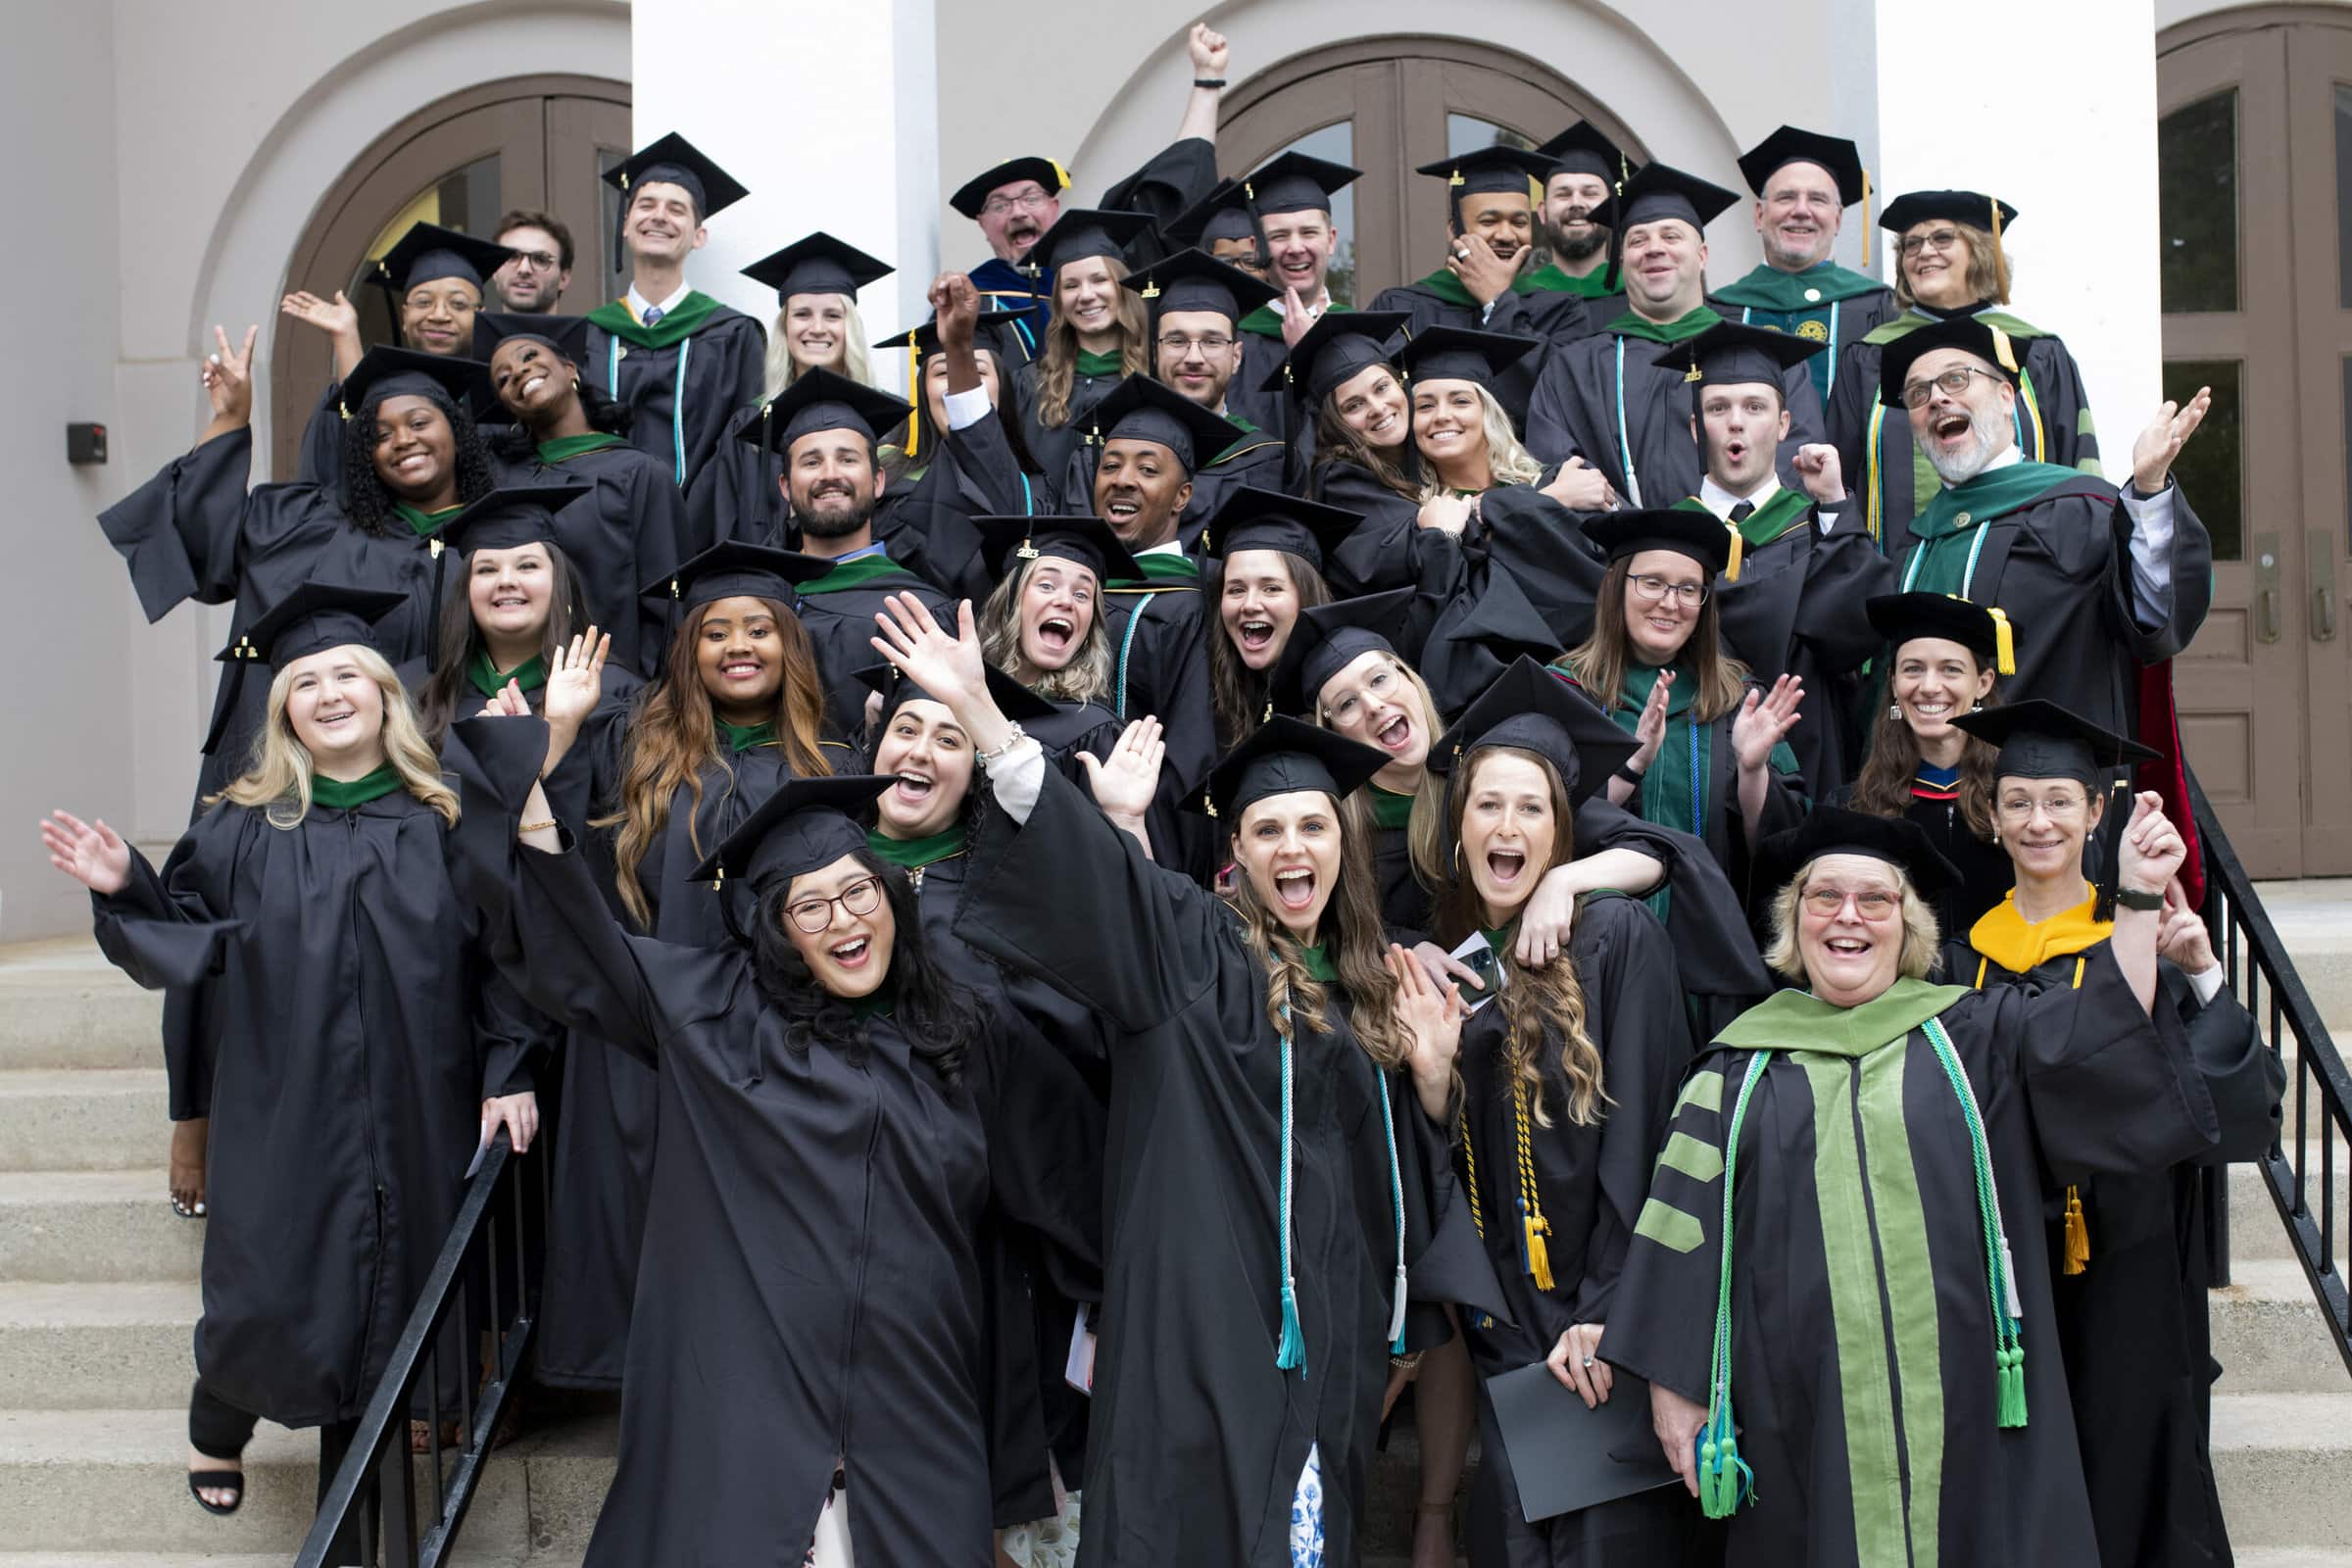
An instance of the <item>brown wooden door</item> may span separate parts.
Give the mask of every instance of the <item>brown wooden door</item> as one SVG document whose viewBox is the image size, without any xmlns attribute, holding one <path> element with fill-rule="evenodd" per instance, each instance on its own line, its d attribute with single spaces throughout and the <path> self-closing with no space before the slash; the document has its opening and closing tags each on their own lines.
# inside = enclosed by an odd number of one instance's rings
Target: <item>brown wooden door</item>
<svg viewBox="0 0 2352 1568">
<path fill-rule="evenodd" d="M 629 98 L 627 85 L 586 77 L 541 76 L 485 84 L 442 101 L 380 136 L 329 192 L 290 256 L 285 286 L 327 296 L 344 289 L 359 309 L 364 342 L 390 342 L 390 312 L 382 291 L 365 283 L 368 264 L 418 219 L 489 237 L 503 212 L 516 207 L 548 210 L 572 229 L 576 251 L 570 286 L 561 300 L 566 312 L 584 312 L 612 295 L 610 243 L 613 217 L 598 175 L 628 152 Z M 270 368 L 272 469 L 279 480 L 294 477 L 301 435 L 322 388 L 333 378 L 331 348 L 323 334 L 282 318 L 274 333 Z"/>
</svg>

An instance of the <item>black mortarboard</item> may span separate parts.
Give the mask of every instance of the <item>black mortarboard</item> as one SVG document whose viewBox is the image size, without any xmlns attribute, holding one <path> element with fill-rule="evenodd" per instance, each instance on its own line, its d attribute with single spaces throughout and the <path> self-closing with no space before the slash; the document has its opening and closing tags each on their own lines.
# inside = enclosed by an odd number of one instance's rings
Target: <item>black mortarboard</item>
<svg viewBox="0 0 2352 1568">
<path fill-rule="evenodd" d="M 462 557 L 482 549 L 508 549 L 556 540 L 554 514 L 596 489 L 592 482 L 566 479 L 555 483 L 502 487 L 486 493 L 438 525 L 433 535 Z"/>
<path fill-rule="evenodd" d="M 1880 402 L 1887 408 L 1903 408 L 1903 390 L 1914 363 L 1929 353 L 1941 348 L 1959 348 L 1984 361 L 2014 386 L 2018 382 L 2021 363 L 2012 340 L 2004 330 L 1974 316 L 1965 315 L 1928 322 L 1886 344 L 1882 349 Z"/>
<path fill-rule="evenodd" d="M 1752 192 L 1762 198 L 1771 175 L 1790 162 L 1807 162 L 1823 168 L 1834 178 L 1841 205 L 1852 205 L 1863 200 L 1869 187 L 1857 145 L 1850 139 L 1836 137 L 1784 124 L 1739 158 L 1739 166 Z"/>
<path fill-rule="evenodd" d="M 919 361 L 942 352 L 943 345 L 939 334 L 938 321 L 935 315 L 907 329 L 874 341 L 869 347 L 878 350 L 910 350 Z M 974 348 L 977 354 L 993 353 L 986 334 L 993 325 L 1029 313 L 1025 311 L 1000 308 L 995 300 L 983 295 L 976 324 Z"/>
<path fill-rule="evenodd" d="M 1904 816 L 1882 816 L 1817 804 L 1799 826 L 1769 837 L 1760 848 L 1770 869 L 1770 886 L 1777 892 L 1818 857 L 1839 854 L 1861 856 L 1885 861 L 1904 871 L 1915 891 L 1931 902 L 1945 887 L 1959 883 L 1960 874 L 1938 851 L 1920 825 Z"/>
<path fill-rule="evenodd" d="M 410 395 L 426 397 L 453 415 L 461 404 L 478 406 L 487 393 L 487 367 L 483 362 L 457 356 L 437 356 L 390 346 L 369 348 L 340 384 L 339 411 L 345 418 L 359 416 L 371 400 Z"/>
<path fill-rule="evenodd" d="M 1996 235 L 2014 221 L 2019 213 L 2012 205 L 1985 194 L 1962 190 L 1930 190 L 1904 193 L 1887 204 L 1879 220 L 1879 226 L 1898 235 L 1922 222 L 1940 219 L 1981 228 Z"/>
<path fill-rule="evenodd" d="M 1290 349 L 1286 361 L 1259 390 L 1274 391 L 1286 388 L 1311 404 L 1318 404 L 1338 387 L 1368 367 L 1388 363 L 1391 357 L 1388 345 L 1395 333 L 1410 319 L 1409 312 L 1325 312 Z"/>
<path fill-rule="evenodd" d="M 1206 196 L 1160 226 L 1163 238 L 1172 246 L 1207 249 L 1213 241 L 1247 239 L 1254 245 L 1258 239 L 1257 226 L 1240 179 L 1228 178 L 1220 180 Z"/>
<path fill-rule="evenodd" d="M 1893 649 L 1912 639 L 1936 638 L 1966 646 L 1982 662 L 2005 676 L 2015 674 L 2014 628 L 2001 608 L 1978 605 L 1960 597 L 1922 591 L 1876 596 L 1866 601 L 1865 612 L 1872 626 Z"/>
<path fill-rule="evenodd" d="M 1300 610 L 1268 687 L 1277 712 L 1306 715 L 1316 707 L 1322 687 L 1355 659 L 1371 651 L 1396 656 L 1395 639 L 1403 633 L 1416 590 L 1405 587 Z"/>
<path fill-rule="evenodd" d="M 1087 414 L 1088 439 L 1098 445 L 1114 437 L 1153 441 L 1167 447 L 1189 475 L 1245 437 L 1241 427 L 1197 405 L 1151 376 L 1137 373 L 1126 378 Z"/>
<path fill-rule="evenodd" d="M 2032 699 L 1953 717 L 1952 726 L 1998 747 L 1994 775 L 2037 779 L 2075 779 L 2095 795 L 2108 774 L 2131 763 L 2156 760 L 2160 753 L 2118 735 L 2047 700 Z"/>
<path fill-rule="evenodd" d="M 1589 121 L 1581 121 L 1540 146 L 1536 151 L 1550 162 L 1550 174 L 1573 172 L 1594 174 L 1610 185 L 1612 191 L 1631 176 L 1634 167 L 1622 149 Z"/>
<path fill-rule="evenodd" d="M 402 237 L 374 263 L 368 279 L 384 290 L 391 300 L 396 320 L 400 299 L 417 284 L 449 277 L 458 277 L 485 290 L 488 278 L 517 253 L 512 249 L 437 224 L 419 221 L 412 224 Z"/>
<path fill-rule="evenodd" d="M 1020 265 L 1047 273 L 1072 262 L 1097 257 L 1128 262 L 1130 245 L 1153 227 L 1150 214 L 1115 210 L 1075 209 L 1062 212 L 1033 242 Z"/>
<path fill-rule="evenodd" d="M 1551 172 L 1554 160 L 1536 151 L 1504 146 L 1490 146 L 1418 167 L 1416 173 L 1445 179 L 1448 185 L 1448 215 L 1459 227 L 1460 199 L 1469 194 L 1515 191 L 1529 196 L 1532 204 L 1539 199 L 1541 188 Z"/>
<path fill-rule="evenodd" d="M 1334 194 L 1361 176 L 1361 170 L 1289 150 L 1244 176 L 1242 183 L 1245 195 L 1258 215 L 1289 213 L 1305 210 L 1329 211 Z"/>
<path fill-rule="evenodd" d="M 914 407 L 907 401 L 822 368 L 807 369 L 764 406 L 760 420 L 746 422 L 738 432 L 739 439 L 781 453 L 788 453 L 794 441 L 809 433 L 840 428 L 857 431 L 875 441 L 906 419 Z"/>
<path fill-rule="evenodd" d="M 1466 709 L 1445 734 L 1443 749 L 1433 750 L 1428 765 L 1442 773 L 1453 773 L 1470 752 L 1489 747 L 1508 747 L 1531 752 L 1544 759 L 1559 773 L 1573 806 L 1588 798 L 1639 750 L 1635 737 L 1612 721 L 1598 707 L 1535 659 L 1522 654 Z"/>
<path fill-rule="evenodd" d="M 246 661 L 261 661 L 276 671 L 297 660 L 336 647 L 356 644 L 379 651 L 371 627 L 408 601 L 398 592 L 307 581 L 296 586 L 268 609 L 216 659 L 233 664 Z"/>
<path fill-rule="evenodd" d="M 1250 804 L 1272 796 L 1302 791 L 1319 791 L 1340 802 L 1367 781 L 1391 760 L 1378 750 L 1289 716 L 1276 716 L 1217 761 L 1185 799 L 1185 808 L 1238 826 L 1240 813 Z"/>
<path fill-rule="evenodd" d="M 714 882 L 745 878 L 760 893 L 775 882 L 817 870 L 868 847 L 868 833 L 848 813 L 864 811 L 896 780 L 895 776 L 867 774 L 787 778 L 689 874 L 690 882 Z"/>
<path fill-rule="evenodd" d="M 1678 218 L 1701 229 L 1738 201 L 1737 193 L 1662 163 L 1650 163 L 1636 172 L 1602 209 L 1596 210 L 1592 219 L 1620 232 L 1634 225 Z"/>
<path fill-rule="evenodd" d="M 1683 508 L 1621 511 L 1591 519 L 1584 528 L 1588 537 L 1604 551 L 1612 564 L 1645 551 L 1660 550 L 1681 554 L 1699 564 L 1709 584 L 1728 567 L 1733 530 L 1712 513 Z"/>
<path fill-rule="evenodd" d="M 892 274 L 895 269 L 819 229 L 740 270 L 743 274 L 775 290 L 780 302 L 802 294 L 835 294 L 855 296 L 860 287 Z"/>
<path fill-rule="evenodd" d="M 1087 566 L 1095 575 L 1098 585 L 1141 580 L 1144 570 L 1108 523 L 1091 514 L 1084 515 L 983 515 L 971 519 L 982 535 L 982 555 L 992 579 L 1007 577 L 1026 561 L 1049 557 Z"/>
<path fill-rule="evenodd" d="M 950 199 L 953 208 L 966 219 L 977 220 L 990 194 L 998 188 L 1033 179 L 1054 196 L 1068 188 L 1071 182 L 1066 172 L 1056 161 L 1041 157 L 1020 157 L 991 167 L 973 177 L 956 191 Z"/>
<path fill-rule="evenodd" d="M 1783 373 L 1822 351 L 1826 344 L 1774 328 L 1726 319 L 1686 340 L 1666 346 L 1651 357 L 1660 367 L 1684 372 L 1686 380 L 1703 386 L 1737 384 L 1781 384 Z"/>
<path fill-rule="evenodd" d="M 1154 322 L 1167 312 L 1214 312 L 1237 323 L 1251 312 L 1281 296 L 1278 289 L 1200 250 L 1188 248 L 1123 279 L 1123 286 L 1137 293 L 1150 307 Z"/>
<path fill-rule="evenodd" d="M 1247 549 L 1282 550 L 1305 560 L 1321 572 L 1331 552 L 1363 520 L 1362 513 L 1297 498 L 1284 492 L 1253 486 L 1237 486 L 1228 491 L 1205 524 L 1199 545 L 1202 555 L 1225 558 Z"/>
<path fill-rule="evenodd" d="M 1005 672 L 990 664 L 984 672 L 988 690 L 999 710 L 1009 720 L 1034 722 L 1052 718 L 1061 711 L 1051 702 L 1035 694 Z M 891 713 L 906 702 L 917 700 L 942 701 L 904 675 L 896 665 L 885 662 L 856 669 L 853 677 L 884 698 L 877 724 L 886 724 Z"/>
<path fill-rule="evenodd" d="M 686 190 L 694 205 L 698 223 L 741 200 L 749 191 L 678 133 L 672 132 L 648 145 L 604 176 L 605 182 L 622 192 L 624 212 L 636 189 L 649 183 L 672 183 Z"/>
<path fill-rule="evenodd" d="M 1414 335 L 1396 355 L 1398 362 L 1413 381 L 1466 380 L 1491 389 L 1495 378 L 1539 346 L 1534 338 L 1449 326 L 1436 326 Z"/>
<path fill-rule="evenodd" d="M 674 572 L 646 584 L 643 596 L 670 599 L 687 611 L 729 597 L 746 596 L 789 603 L 794 599 L 793 584 L 821 576 L 835 564 L 822 558 L 737 541 L 728 541 L 710 547 L 679 565 Z"/>
<path fill-rule="evenodd" d="M 486 364 L 501 343 L 514 338 L 533 338 L 547 344 L 563 357 L 582 366 L 586 364 L 588 318 L 580 316 L 482 312 L 475 317 L 475 347 L 479 358 Z"/>
</svg>

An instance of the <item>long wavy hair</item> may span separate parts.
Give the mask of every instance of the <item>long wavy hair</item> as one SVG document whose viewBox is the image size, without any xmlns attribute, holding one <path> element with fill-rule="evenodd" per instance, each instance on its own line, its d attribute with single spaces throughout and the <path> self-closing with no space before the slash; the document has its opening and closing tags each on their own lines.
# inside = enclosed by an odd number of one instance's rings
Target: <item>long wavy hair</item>
<svg viewBox="0 0 2352 1568">
<path fill-rule="evenodd" d="M 1516 434 L 1509 414 L 1486 387 L 1474 383 L 1482 411 L 1482 431 L 1493 485 L 1531 484 L 1544 472 L 1544 465 L 1529 453 Z M 1435 465 L 1424 463 L 1422 487 L 1416 499 L 1423 502 L 1453 493 L 1439 475 Z"/>
<path fill-rule="evenodd" d="M 1877 710 L 1863 761 L 1846 804 L 1854 810 L 1889 818 L 1906 814 L 1913 801 L 1911 787 L 1923 759 L 1915 736 L 1905 719 L 1887 716 L 1891 699 Z M 1996 835 L 1993 808 L 1997 747 L 1971 734 L 1964 739 L 1957 793 L 1962 815 L 1972 835 L 1989 844 Z M 1998 676 L 1982 701 L 1984 708 L 2000 706 Z"/>
<path fill-rule="evenodd" d="M 771 401 L 809 368 L 795 360 L 788 339 L 790 298 L 780 302 L 767 336 L 762 401 Z M 842 300 L 845 307 L 845 356 L 837 372 L 858 383 L 871 386 L 871 359 L 866 340 L 868 335 L 853 295 L 824 296 Z"/>
<path fill-rule="evenodd" d="M 1393 1017 L 1396 984 L 1384 963 L 1388 938 L 1380 912 L 1367 835 L 1352 830 L 1349 817 L 1343 811 L 1340 868 L 1322 922 L 1325 952 L 1338 972 L 1337 988 L 1357 1040 L 1379 1067 L 1387 1070 L 1406 1064 L 1412 1043 Z M 1270 1027 L 1283 1032 L 1286 1006 L 1292 1029 L 1327 1030 L 1332 988 L 1308 975 L 1300 946 L 1260 900 L 1246 874 L 1237 876 L 1229 902 L 1241 920 L 1243 943 L 1268 975 L 1266 1017 Z"/>
<path fill-rule="evenodd" d="M 437 617 L 435 664 L 416 697 L 422 733 L 437 754 L 442 747 L 457 705 L 467 688 L 470 665 L 487 645 L 471 611 L 469 592 L 470 569 L 454 571 Z M 575 565 L 553 540 L 540 542 L 550 562 L 551 587 L 546 624 L 542 631 L 538 653 L 543 662 L 552 662 L 557 651 L 588 627 L 585 592 Z"/>
<path fill-rule="evenodd" d="M 1614 711 L 1624 696 L 1625 673 L 1634 660 L 1624 606 L 1632 557 L 1611 563 L 1599 587 L 1592 631 L 1586 642 L 1564 655 L 1564 662 L 1577 684 L 1607 711 Z M 1719 630 L 1718 596 L 1711 590 L 1676 662 L 1686 666 L 1697 685 L 1689 713 L 1693 723 L 1708 723 L 1736 710 L 1742 700 L 1750 672 L 1744 662 L 1723 651 Z"/>
<path fill-rule="evenodd" d="M 1498 1083 L 1528 1086 L 1536 1125 L 1551 1126 L 1537 1051 L 1548 1041 L 1558 1040 L 1560 1067 L 1569 1089 L 1565 1107 L 1570 1123 L 1587 1127 L 1598 1121 L 1609 1099 L 1604 1086 L 1602 1054 L 1588 1032 L 1586 1001 L 1569 952 L 1536 967 L 1522 967 L 1508 950 L 1494 953 L 1499 989 L 1495 999 L 1506 1024 Z M 1455 853 L 1436 893 L 1436 922 L 1439 941 L 1450 949 L 1483 925 L 1483 906 L 1472 877 L 1458 865 L 1463 824 L 1481 764 L 1492 759 L 1508 758 L 1534 762 L 1544 777 L 1554 815 L 1554 837 L 1550 857 L 1542 867 L 1529 867 L 1531 889 L 1551 869 L 1573 858 L 1572 808 L 1564 782 L 1550 762 L 1536 753 L 1508 747 L 1480 747 L 1458 762 L 1446 815 Z"/>
<path fill-rule="evenodd" d="M 409 536 L 413 531 L 395 510 L 396 500 L 374 466 L 375 416 L 388 393 L 380 389 L 370 393 L 352 416 L 343 421 L 340 460 L 343 511 L 360 531 L 381 537 Z M 497 482 L 488 451 L 475 421 L 462 403 L 436 397 L 428 399 L 452 427 L 459 502 L 470 503 L 495 488 Z"/>
<path fill-rule="evenodd" d="M 1971 303 L 2008 304 L 2009 296 L 2002 288 L 2001 279 L 2004 269 L 2014 280 L 2015 264 L 2002 247 L 1997 246 L 1988 228 L 1958 221 L 1952 223 L 1968 253 L 1964 280 Z M 1897 304 L 1908 311 L 1918 305 L 1901 265 L 1900 235 L 1894 237 L 1894 261 L 1889 281 Z"/>
<path fill-rule="evenodd" d="M 1116 665 L 1105 621 L 1103 600 L 1099 586 L 1087 631 L 1076 654 L 1064 665 L 1030 684 L 1037 696 L 1059 702 L 1103 702 L 1112 694 Z M 1018 679 L 1025 665 L 1019 647 L 1019 604 L 1029 573 L 1038 565 L 1035 560 L 1020 562 L 1018 569 L 1006 575 L 990 594 L 980 613 L 978 626 L 987 662 Z"/>
<path fill-rule="evenodd" d="M 916 1057 L 929 1063 L 949 1086 L 960 1084 L 964 1064 L 983 1028 L 984 1010 L 980 998 L 955 981 L 932 955 L 915 893 L 906 873 L 862 847 L 851 855 L 858 864 L 880 879 L 895 925 L 891 962 L 884 982 L 891 990 L 892 1016 Z M 851 1002 L 822 989 L 784 930 L 792 879 L 778 878 L 760 895 L 750 942 L 755 980 L 764 1000 L 784 1018 L 787 1047 L 804 1054 L 816 1042 L 843 1048 L 854 1064 L 864 1061 L 868 1026 L 857 1016 Z"/>
<path fill-rule="evenodd" d="M 1337 411 L 1336 394 L 1326 396 L 1317 406 L 1315 417 L 1315 449 L 1311 466 L 1314 471 L 1345 465 L 1368 471 L 1381 486 L 1403 498 L 1417 502 L 1424 499 L 1418 453 L 1409 433 L 1410 411 L 1407 407 L 1408 436 L 1395 454 L 1372 445 L 1343 419 Z"/>
<path fill-rule="evenodd" d="M 1056 429 L 1069 423 L 1079 343 L 1076 328 L 1061 315 L 1056 297 L 1050 316 L 1039 359 L 1035 411 L 1041 426 Z M 1122 375 L 1146 373 L 1152 369 L 1149 310 L 1137 292 L 1118 288 L 1115 309 L 1119 332 Z M 1114 285 L 1128 276 L 1130 270 L 1118 257 L 1102 258 Z"/>
<path fill-rule="evenodd" d="M 708 853 L 697 831 L 706 764 L 716 764 L 733 788 L 734 766 L 718 743 L 714 708 L 701 678 L 697 654 L 702 625 L 711 607 L 706 604 L 687 615 L 673 635 L 658 677 L 643 691 L 629 718 L 617 800 L 611 811 L 592 820 L 592 826 L 619 828 L 613 843 L 616 889 L 626 911 L 642 930 L 652 928 L 652 909 L 637 873 L 644 858 L 662 835 L 679 790 L 689 792 L 689 846 L 697 858 Z M 779 601 L 761 600 L 773 616 L 783 645 L 782 678 L 772 718 L 789 771 L 800 778 L 832 773 L 820 745 L 825 704 L 812 645 L 797 615 Z"/>
<path fill-rule="evenodd" d="M 1233 644 L 1218 610 L 1222 591 L 1221 574 L 1213 594 L 1203 608 L 1215 619 L 1208 640 L 1207 665 L 1219 751 L 1230 750 L 1254 731 L 1263 720 L 1269 697 L 1272 664 L 1264 672 L 1250 669 Z M 1298 611 L 1332 603 L 1333 595 L 1321 572 L 1306 559 L 1287 551 L 1277 551 L 1290 580 Z"/>
<path fill-rule="evenodd" d="M 245 771 L 203 803 L 209 808 L 221 803 L 262 808 L 270 826 L 289 831 L 301 823 L 312 806 L 315 760 L 295 733 L 287 709 L 294 673 L 291 666 L 276 672 L 270 689 L 265 719 L 254 740 Z M 355 663 L 376 685 L 382 704 L 381 745 L 387 761 L 399 775 L 404 789 L 454 827 L 460 815 L 459 796 L 441 779 L 435 751 L 425 740 L 415 706 L 389 664 L 372 648 L 356 644 L 349 647 Z"/>
</svg>

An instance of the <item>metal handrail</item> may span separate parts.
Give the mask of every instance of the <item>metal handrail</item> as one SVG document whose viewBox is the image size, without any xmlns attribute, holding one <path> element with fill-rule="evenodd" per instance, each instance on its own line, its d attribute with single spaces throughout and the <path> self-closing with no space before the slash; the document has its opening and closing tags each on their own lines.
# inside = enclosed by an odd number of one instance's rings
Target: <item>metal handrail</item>
<svg viewBox="0 0 2352 1568">
<path fill-rule="evenodd" d="M 503 1128 L 466 1187 L 459 1212 L 302 1547 L 295 1568 L 331 1568 L 327 1553 L 347 1523 L 353 1526 L 365 1568 L 433 1568 L 444 1560 L 466 1514 L 536 1328 L 544 1256 L 546 1184 L 537 1153 L 514 1154 Z M 441 1394 L 447 1357 L 455 1357 L 462 1442 L 445 1456 Z M 430 1429 L 428 1454 L 413 1454 L 409 1426 L 421 1398 Z M 430 1481 L 431 1510 L 419 1532 L 416 1463 L 422 1460 Z M 485 1323 L 496 1336 L 485 1376 L 478 1342 Z"/>
<path fill-rule="evenodd" d="M 2232 993 L 2254 1018 L 2263 1045 L 2278 1056 L 2290 1035 L 2296 1051 L 2281 1136 L 2257 1165 L 2347 1369 L 2352 1371 L 2352 1302 L 2340 1265 L 2347 1216 L 2336 1201 L 2335 1183 L 2352 1144 L 2352 1080 L 2328 1031 L 2194 774 L 2187 781 L 2207 872 L 2206 923 Z M 2319 1189 L 2316 1211 L 2309 1190 L 2315 1173 Z M 2315 1172 L 2312 1143 L 2318 1143 Z"/>
</svg>

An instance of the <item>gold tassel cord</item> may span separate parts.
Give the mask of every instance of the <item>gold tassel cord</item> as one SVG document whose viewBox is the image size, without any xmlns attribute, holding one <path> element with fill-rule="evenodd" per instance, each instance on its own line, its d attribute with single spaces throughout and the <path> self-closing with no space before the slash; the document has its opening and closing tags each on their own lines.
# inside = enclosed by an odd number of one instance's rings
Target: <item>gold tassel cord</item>
<svg viewBox="0 0 2352 1568">
<path fill-rule="evenodd" d="M 2077 1186 L 2069 1185 L 2067 1189 L 2064 1216 L 2064 1255 L 2061 1272 L 2069 1277 L 2086 1272 L 2089 1255 L 2089 1248 L 2086 1224 Z"/>
<path fill-rule="evenodd" d="M 1873 231 L 1871 225 L 1871 209 L 1873 193 L 1873 184 L 1868 170 L 1864 168 L 1861 172 L 1863 183 L 1861 231 L 1864 237 L 1862 257 L 1865 270 L 1875 270 L 1876 248 L 1869 238 Z"/>
<path fill-rule="evenodd" d="M 2013 676 L 2016 672 L 2014 630 L 2008 616 L 2000 607 L 1986 607 L 1995 624 L 1996 646 L 1996 672 L 2002 676 Z"/>
<path fill-rule="evenodd" d="M 1520 1201 L 1528 1270 L 1538 1290 L 1548 1293 L 1555 1288 L 1544 1238 L 1551 1231 L 1547 1220 L 1542 1212 L 1535 1180 L 1525 1084 L 1517 1084 L 1513 1092 L 1514 1126 L 1520 1185 Z"/>
<path fill-rule="evenodd" d="M 1738 582 L 1743 556 L 1744 537 L 1736 525 L 1729 525 L 1730 542 L 1729 553 L 1725 575 L 1727 581 Z"/>
<path fill-rule="evenodd" d="M 907 400 L 913 410 L 908 421 L 908 438 L 906 449 L 906 457 L 910 461 L 916 457 L 920 438 L 922 404 L 920 400 L 921 353 L 917 343 L 917 332 L 910 329 L 906 336 L 909 356 Z"/>
</svg>

